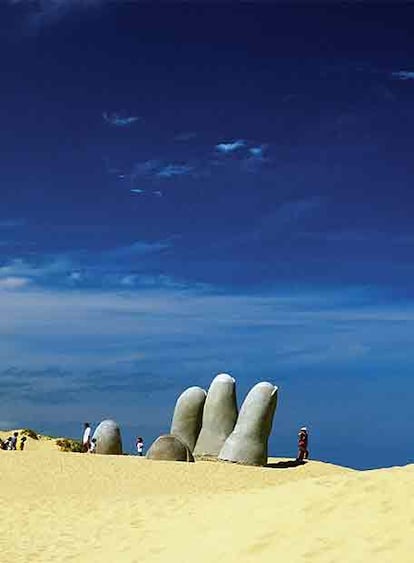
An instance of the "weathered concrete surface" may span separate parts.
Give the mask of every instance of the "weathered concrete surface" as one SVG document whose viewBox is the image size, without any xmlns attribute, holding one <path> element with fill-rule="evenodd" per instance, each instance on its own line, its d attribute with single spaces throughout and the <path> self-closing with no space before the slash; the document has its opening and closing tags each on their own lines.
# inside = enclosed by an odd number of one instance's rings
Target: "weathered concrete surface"
<svg viewBox="0 0 414 563">
<path fill-rule="evenodd" d="M 101 422 L 96 429 L 92 437 L 97 439 L 96 446 L 96 454 L 102 454 L 118 455 L 122 454 L 122 440 L 119 426 L 115 421 L 107 419 Z"/>
<path fill-rule="evenodd" d="M 235 385 L 235 380 L 228 374 L 223 373 L 216 376 L 213 380 L 209 388 L 204 406 L 201 430 L 193 452 L 196 457 L 207 457 L 217 458 L 225 441 L 232 431 L 235 425 L 237 417 L 237 407 Z"/>
<path fill-rule="evenodd" d="M 249 465 L 256 465 L 261 466 L 266 465 L 268 454 L 268 440 L 272 427 L 272 423 L 277 404 L 277 387 L 267 382 L 262 382 L 255 385 L 250 391 L 243 402 L 235 428 L 225 442 L 218 456 L 220 460 L 227 461 Z"/>
<path fill-rule="evenodd" d="M 207 394 L 205 390 L 199 387 L 194 386 L 187 389 L 180 395 L 176 403 L 172 420 L 170 434 L 176 436 L 188 446 L 191 452 L 193 451 L 201 429 L 203 413 L 203 409 Z"/>
<path fill-rule="evenodd" d="M 193 456 L 188 446 L 177 437 L 170 434 L 164 435 L 157 438 L 150 447 L 146 455 L 147 458 L 152 460 L 173 461 L 190 462 L 194 462 Z"/>
</svg>

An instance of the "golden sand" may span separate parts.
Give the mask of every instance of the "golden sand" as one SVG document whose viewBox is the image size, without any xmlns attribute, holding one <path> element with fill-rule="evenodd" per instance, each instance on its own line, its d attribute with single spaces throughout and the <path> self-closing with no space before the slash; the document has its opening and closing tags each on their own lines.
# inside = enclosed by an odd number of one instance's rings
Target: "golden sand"
<svg viewBox="0 0 414 563">
<path fill-rule="evenodd" d="M 0 544 L 0 561 L 4 563 L 25 562 L 198 562 L 324 562 L 337 563 L 376 562 L 409 563 L 414 561 L 414 466 L 361 472 L 315 461 L 293 468 L 254 468 L 222 463 L 200 462 L 193 464 L 151 461 L 133 456 L 106 456 L 58 452 L 53 440 L 28 440 L 26 451 L 0 452 L 0 471 L 1 477 L 0 510 L 2 529 Z M 271 459 L 276 466 L 281 460 Z M 11 434 L 0 432 L 2 438 Z"/>
</svg>

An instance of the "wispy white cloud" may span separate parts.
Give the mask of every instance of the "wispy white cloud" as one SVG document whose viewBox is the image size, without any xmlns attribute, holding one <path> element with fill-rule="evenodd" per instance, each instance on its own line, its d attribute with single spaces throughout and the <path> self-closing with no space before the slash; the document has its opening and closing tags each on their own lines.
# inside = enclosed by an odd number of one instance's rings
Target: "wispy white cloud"
<svg viewBox="0 0 414 563">
<path fill-rule="evenodd" d="M 130 192 L 136 195 L 143 195 L 148 194 L 152 196 L 161 197 L 162 197 L 163 194 L 161 190 L 146 190 L 138 188 L 133 188 L 129 190 L 131 191 Z"/>
<path fill-rule="evenodd" d="M 67 256 L 59 256 L 55 257 L 42 257 L 34 263 L 20 258 L 11 259 L 7 263 L 0 267 L 0 279 L 4 279 L 9 277 L 16 278 L 26 278 L 30 280 L 51 276 L 69 271 L 71 268 L 71 259 Z"/>
<path fill-rule="evenodd" d="M 246 146 L 246 141 L 241 139 L 237 139 L 239 140 L 218 143 L 215 147 L 217 151 L 226 154 L 231 153 L 237 150 L 242 148 Z"/>
<path fill-rule="evenodd" d="M 13 276 L 7 276 L 0 279 L 0 290 L 17 290 L 27 286 L 31 281 L 29 278 Z"/>
<path fill-rule="evenodd" d="M 247 171 L 252 172 L 258 172 L 264 164 L 271 160 L 265 155 L 267 147 L 266 143 L 261 145 L 253 146 L 248 149 L 247 155 L 244 161 L 244 167 Z"/>
<path fill-rule="evenodd" d="M 263 158 L 264 155 L 265 145 L 260 145 L 262 146 L 258 146 L 249 148 L 249 152 L 252 157 L 259 158 Z"/>
<path fill-rule="evenodd" d="M 137 116 L 129 116 L 122 113 L 115 112 L 111 113 L 105 112 L 102 115 L 103 119 L 108 123 L 113 126 L 120 127 L 127 127 L 140 120 L 141 118 Z"/>
<path fill-rule="evenodd" d="M 134 287 L 137 281 L 137 276 L 133 274 L 131 274 L 123 277 L 122 277 L 120 281 L 121 285 L 128 287 Z"/>
<path fill-rule="evenodd" d="M 173 243 L 174 237 L 168 239 L 153 241 L 136 241 L 130 244 L 106 249 L 99 252 L 85 254 L 81 251 L 74 251 L 64 254 L 10 259 L 0 267 L 0 289 L 17 290 L 23 289 L 30 283 L 38 287 L 103 287 L 112 288 L 122 286 L 124 277 L 130 274 L 133 269 L 137 284 L 142 286 L 153 285 L 153 281 L 148 282 L 147 269 L 148 265 L 155 261 L 157 255 L 171 247 Z"/>
<path fill-rule="evenodd" d="M 155 159 L 149 159 L 151 160 L 142 161 L 134 163 L 131 170 L 129 174 L 126 175 L 132 184 L 138 179 L 144 178 L 145 179 L 152 178 L 163 165 L 162 161 Z M 130 187 L 135 187 L 134 185 Z"/>
<path fill-rule="evenodd" d="M 216 294 L 208 290 L 170 286 L 155 286 L 145 291 L 131 292 L 136 280 L 130 275 L 123 278 L 124 292 L 82 291 L 73 292 L 28 290 L 17 295 L 0 293 L 0 305 L 3 313 L 0 319 L 0 334 L 3 342 L 0 348 L 0 360 L 12 365 L 31 366 L 65 364 L 70 370 L 77 366 L 98 367 L 108 361 L 120 360 L 133 354 L 139 354 L 144 358 L 165 358 L 166 363 L 177 359 L 179 367 L 189 357 L 204 357 L 207 352 L 225 363 L 257 358 L 257 349 L 269 365 L 300 365 L 347 360 L 372 353 L 380 354 L 394 346 L 405 348 L 407 339 L 412 340 L 408 326 L 414 323 L 414 308 L 412 304 L 397 306 L 376 306 L 366 291 L 332 291 L 291 294 L 274 291 L 270 294 L 246 295 Z M 404 339 L 397 345 L 403 332 Z"/>
<path fill-rule="evenodd" d="M 240 173 L 250 172 L 257 173 L 261 171 L 264 164 L 270 162 L 271 158 L 267 154 L 268 144 L 251 143 L 242 139 L 215 144 L 215 154 L 205 154 L 196 158 L 186 159 L 184 154 L 183 160 L 169 161 L 164 158 L 155 158 L 136 162 L 131 166 L 122 167 L 109 165 L 107 158 L 105 161 L 106 171 L 117 178 L 131 193 L 137 195 L 150 194 L 161 197 L 164 193 L 159 189 L 162 181 L 187 176 L 197 180 L 208 177 L 221 172 L 228 172 L 229 167 L 233 167 L 235 173 Z M 192 139 L 193 134 L 187 133 L 183 139 Z"/>
<path fill-rule="evenodd" d="M 193 170 L 192 166 L 185 164 L 168 164 L 162 167 L 158 172 L 157 170 L 156 176 L 160 178 L 171 178 L 177 176 L 181 176 L 190 174 Z"/>
<path fill-rule="evenodd" d="M 56 23 L 75 10 L 85 10 L 93 8 L 98 8 L 103 5 L 109 3 L 109 0 L 6 0 L 9 5 L 18 7 L 26 12 L 22 13 L 25 19 L 24 23 L 27 27 L 29 31 L 35 32 L 39 31 L 42 27 Z"/>
<path fill-rule="evenodd" d="M 10 229 L 17 228 L 25 226 L 26 222 L 22 219 L 2 219 L 4 220 L 0 220 L 0 228 L 3 229 Z"/>
<path fill-rule="evenodd" d="M 414 80 L 414 71 L 401 70 L 399 71 L 395 71 L 391 73 L 391 77 L 401 80 Z"/>
<path fill-rule="evenodd" d="M 162 240 L 160 241 L 149 242 L 143 241 L 137 241 L 131 244 L 113 249 L 105 252 L 105 256 L 110 257 L 121 257 L 136 256 L 140 256 L 157 253 L 161 251 L 171 247 L 173 241 L 169 240 Z"/>
<path fill-rule="evenodd" d="M 82 281 L 83 277 L 83 276 L 81 271 L 75 271 L 77 270 L 70 272 L 68 275 L 69 280 L 73 282 L 78 282 Z"/>
<path fill-rule="evenodd" d="M 347 244 L 352 243 L 366 243 L 370 244 L 374 243 L 379 244 L 409 246 L 414 246 L 414 235 L 410 234 L 403 234 L 389 231 L 369 230 L 364 230 L 340 229 L 338 230 L 317 232 L 319 231 L 306 231 L 299 233 L 300 237 L 317 240 L 321 240 L 329 242 L 339 243 L 343 242 Z"/>
<path fill-rule="evenodd" d="M 150 193 L 161 197 L 162 193 L 158 188 L 160 184 L 156 181 L 167 180 L 176 177 L 189 175 L 196 172 L 196 167 L 187 163 L 171 163 L 156 159 L 151 159 L 144 161 L 136 162 L 129 173 L 122 173 L 117 169 L 115 169 L 118 179 L 127 180 L 129 190 L 133 193 L 137 194 Z M 141 185 L 137 184 L 139 181 Z"/>
<path fill-rule="evenodd" d="M 260 144 L 242 139 L 220 143 L 215 145 L 215 151 L 224 155 L 234 155 L 235 159 L 225 159 L 230 166 L 233 160 L 237 160 L 237 165 L 242 172 L 251 172 L 256 173 L 261 171 L 264 164 L 270 162 L 271 159 L 265 154 L 268 147 L 268 144 Z M 222 158 L 218 161 L 216 160 L 210 162 L 215 166 L 219 165 L 223 166 L 225 163 Z"/>
</svg>

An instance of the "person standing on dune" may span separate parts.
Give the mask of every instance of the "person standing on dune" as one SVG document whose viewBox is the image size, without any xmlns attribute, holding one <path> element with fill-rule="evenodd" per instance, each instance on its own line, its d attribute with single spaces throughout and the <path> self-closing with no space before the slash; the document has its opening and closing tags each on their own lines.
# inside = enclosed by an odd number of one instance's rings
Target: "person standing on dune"
<svg viewBox="0 0 414 563">
<path fill-rule="evenodd" d="M 97 442 L 96 438 L 92 438 L 90 442 L 90 444 L 89 453 L 93 453 L 92 454 L 96 453 L 96 442 Z"/>
<path fill-rule="evenodd" d="M 297 461 L 301 462 L 309 458 L 308 441 L 309 438 L 307 429 L 304 425 L 300 430 L 298 434 L 298 452 Z"/>
<path fill-rule="evenodd" d="M 84 452 L 88 452 L 90 448 L 91 428 L 90 423 L 85 422 L 84 425 L 84 429 L 82 441 L 83 449 Z"/>
<path fill-rule="evenodd" d="M 12 438 L 11 436 L 11 440 L 10 445 L 11 443 L 10 449 L 12 450 L 16 450 L 17 448 L 18 431 L 14 432 Z"/>
<path fill-rule="evenodd" d="M 136 442 L 136 447 L 138 456 L 143 456 L 143 451 L 144 445 L 143 438 L 141 437 L 137 437 Z"/>
</svg>

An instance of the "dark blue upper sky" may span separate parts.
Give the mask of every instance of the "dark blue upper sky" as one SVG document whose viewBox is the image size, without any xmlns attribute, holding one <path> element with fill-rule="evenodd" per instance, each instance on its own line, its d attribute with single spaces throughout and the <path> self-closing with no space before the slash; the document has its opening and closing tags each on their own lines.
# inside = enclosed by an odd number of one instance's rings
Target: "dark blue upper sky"
<svg viewBox="0 0 414 563">
<path fill-rule="evenodd" d="M 414 303 L 413 149 L 414 113 L 414 5 L 208 4 L 149 5 L 99 0 L 4 0 L 0 6 L 0 163 L 2 204 L 0 210 L 0 301 L 3 307 L 0 384 L 8 397 L 0 419 L 1 426 L 27 424 L 76 434 L 79 419 L 113 416 L 130 432 L 146 433 L 147 441 L 167 427 L 175 397 L 187 384 L 207 385 L 216 372 L 229 371 L 239 381 L 241 397 L 257 380 L 266 379 L 281 385 L 281 400 L 271 444 L 272 453 L 294 453 L 296 426 L 306 423 L 312 428 L 314 456 L 360 467 L 409 462 L 411 419 Z"/>
</svg>

